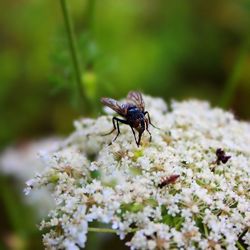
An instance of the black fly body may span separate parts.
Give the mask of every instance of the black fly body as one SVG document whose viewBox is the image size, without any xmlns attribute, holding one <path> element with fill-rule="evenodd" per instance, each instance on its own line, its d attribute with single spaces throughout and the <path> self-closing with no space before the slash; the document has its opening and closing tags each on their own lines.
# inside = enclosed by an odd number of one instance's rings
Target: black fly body
<svg viewBox="0 0 250 250">
<path fill-rule="evenodd" d="M 125 119 L 116 118 L 118 117 L 113 117 L 112 121 L 113 123 L 113 127 L 112 131 L 104 135 L 108 135 L 112 133 L 116 130 L 118 131 L 113 141 L 115 141 L 120 133 L 119 123 L 127 124 L 131 127 L 137 146 L 139 147 L 142 135 L 145 130 L 146 129 L 150 136 L 150 142 L 152 137 L 148 127 L 149 124 L 155 127 L 151 122 L 149 113 L 145 109 L 144 101 L 140 92 L 130 91 L 127 96 L 127 103 L 121 103 L 114 99 L 105 97 L 101 98 L 101 102 L 106 106 L 110 107 L 112 109 L 117 113 Z M 138 139 L 136 139 L 135 130 L 138 131 Z"/>
</svg>

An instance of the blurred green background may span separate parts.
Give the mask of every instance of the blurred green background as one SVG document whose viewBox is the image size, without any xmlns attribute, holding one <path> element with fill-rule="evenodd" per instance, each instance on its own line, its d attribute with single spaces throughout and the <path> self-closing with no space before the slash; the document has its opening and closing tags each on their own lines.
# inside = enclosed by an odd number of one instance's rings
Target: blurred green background
<svg viewBox="0 0 250 250">
<path fill-rule="evenodd" d="M 79 100 L 79 85 L 77 86 L 61 4 L 64 0 L 10 0 L 0 2 L 0 112 L 1 116 L 0 129 L 0 149 L 3 150 L 8 145 L 52 135 L 67 135 L 73 130 L 72 121 L 82 116 L 97 116 L 101 113 L 100 96 L 107 96 L 118 98 L 124 97 L 129 90 L 141 90 L 147 94 L 161 97 L 168 101 L 175 99 L 197 98 L 208 100 L 214 105 L 232 110 L 239 119 L 250 120 L 250 0 L 217 0 L 205 1 L 193 0 L 187 1 L 169 0 L 68 0 L 69 14 L 72 21 L 80 67 L 80 82 L 85 94 L 85 100 Z M 18 185 L 14 177 L 7 177 L 2 175 L 0 181 L 2 195 L 0 200 L 1 210 L 1 226 L 0 230 L 3 246 L 15 249 L 32 249 L 41 247 L 41 238 L 35 226 L 36 220 L 36 211 L 30 206 L 25 205 L 22 199 L 22 185 Z"/>
</svg>

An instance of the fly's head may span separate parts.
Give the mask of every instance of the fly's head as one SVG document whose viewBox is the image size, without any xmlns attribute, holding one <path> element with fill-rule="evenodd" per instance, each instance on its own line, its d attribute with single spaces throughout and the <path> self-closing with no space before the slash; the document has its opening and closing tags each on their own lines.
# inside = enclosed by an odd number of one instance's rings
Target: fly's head
<svg viewBox="0 0 250 250">
<path fill-rule="evenodd" d="M 136 119 L 134 123 L 134 126 L 133 127 L 137 130 L 139 134 L 142 134 L 144 132 L 145 128 L 145 119 L 144 117 L 140 117 Z"/>
</svg>

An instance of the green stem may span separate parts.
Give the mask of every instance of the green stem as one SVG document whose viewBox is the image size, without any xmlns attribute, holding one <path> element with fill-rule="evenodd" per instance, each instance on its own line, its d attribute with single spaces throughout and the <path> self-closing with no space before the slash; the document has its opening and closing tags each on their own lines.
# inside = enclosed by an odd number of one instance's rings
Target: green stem
<svg viewBox="0 0 250 250">
<path fill-rule="evenodd" d="M 76 88 L 78 92 L 78 102 L 81 110 L 83 109 L 85 112 L 88 111 L 88 101 L 87 96 L 84 90 L 83 86 L 81 70 L 80 61 L 77 55 L 76 43 L 74 34 L 72 26 L 72 21 L 70 17 L 67 2 L 67 0 L 60 0 L 61 8 L 62 8 L 63 16 L 66 28 L 67 35 L 68 37 L 69 47 L 72 59 L 74 71 L 75 71 L 76 84 L 77 84 Z M 83 105 L 83 106 L 80 105 L 84 104 Z"/>
<path fill-rule="evenodd" d="M 108 228 L 99 228 L 89 227 L 88 230 L 89 232 L 93 232 L 106 233 L 117 233 L 117 230 L 112 229 Z M 130 229 L 130 230 L 126 232 L 129 233 L 135 232 L 139 229 Z"/>
<path fill-rule="evenodd" d="M 238 249 L 243 250 L 245 250 L 245 247 L 243 246 L 242 245 L 239 241 L 236 241 L 236 246 L 237 244 Z"/>
<path fill-rule="evenodd" d="M 209 235 L 207 225 L 206 227 L 205 223 L 203 223 L 204 232 L 206 237 L 210 236 Z"/>
</svg>

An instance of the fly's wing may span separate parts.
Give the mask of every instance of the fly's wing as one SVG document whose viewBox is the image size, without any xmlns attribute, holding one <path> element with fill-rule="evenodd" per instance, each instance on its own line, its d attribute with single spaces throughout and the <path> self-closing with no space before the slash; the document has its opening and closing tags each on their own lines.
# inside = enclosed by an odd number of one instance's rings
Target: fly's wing
<svg viewBox="0 0 250 250">
<path fill-rule="evenodd" d="M 126 116 L 127 112 L 127 109 L 126 104 L 122 104 L 115 100 L 111 98 L 109 98 L 103 97 L 102 99 L 101 97 L 101 102 L 106 106 L 107 106 L 122 116 Z"/>
<path fill-rule="evenodd" d="M 143 112 L 144 112 L 145 106 L 142 96 L 142 94 L 140 92 L 132 91 L 130 92 L 129 92 L 127 96 L 128 102 L 132 103 L 136 106 Z"/>
</svg>

